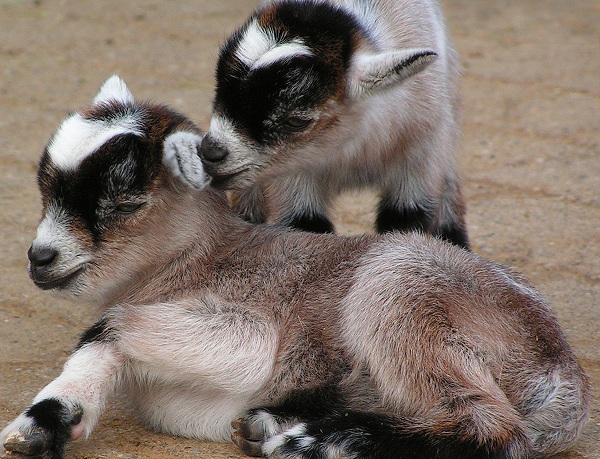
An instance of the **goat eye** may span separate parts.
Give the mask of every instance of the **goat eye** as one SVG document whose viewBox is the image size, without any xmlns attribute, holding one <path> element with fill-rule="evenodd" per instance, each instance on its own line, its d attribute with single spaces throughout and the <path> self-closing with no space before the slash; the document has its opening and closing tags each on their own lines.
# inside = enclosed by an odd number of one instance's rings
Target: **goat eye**
<svg viewBox="0 0 600 459">
<path fill-rule="evenodd" d="M 312 120 L 304 118 L 292 116 L 285 119 L 284 123 L 285 127 L 291 131 L 295 131 L 297 132 L 301 131 L 305 129 L 310 125 Z"/>
<path fill-rule="evenodd" d="M 114 213 L 126 214 L 130 214 L 134 212 L 139 209 L 142 205 L 141 203 L 124 202 L 117 205 L 113 210 Z"/>
</svg>

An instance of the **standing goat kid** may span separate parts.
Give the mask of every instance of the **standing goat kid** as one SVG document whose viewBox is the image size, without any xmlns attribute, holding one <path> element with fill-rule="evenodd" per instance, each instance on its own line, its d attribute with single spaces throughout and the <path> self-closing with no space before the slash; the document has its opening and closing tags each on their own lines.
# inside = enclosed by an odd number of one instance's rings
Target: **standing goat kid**
<svg viewBox="0 0 600 459">
<path fill-rule="evenodd" d="M 222 47 L 216 74 L 216 93 L 210 127 L 201 145 L 200 153 L 214 186 L 234 190 L 234 208 L 248 220 L 255 222 L 271 221 L 300 229 L 318 232 L 334 231 L 327 212 L 334 197 L 347 188 L 373 187 L 381 192 L 376 222 L 378 232 L 419 230 L 439 236 L 460 246 L 469 247 L 455 155 L 459 141 L 459 63 L 447 37 L 442 13 L 437 2 L 430 0 L 274 0 L 259 9 Z"/>
<path fill-rule="evenodd" d="M 122 80 L 114 76 L 106 82 L 91 107 L 66 119 L 43 153 L 38 174 L 44 214 L 29 253 L 31 277 L 37 286 L 101 306 L 100 320 L 84 333 L 60 376 L 43 389 L 24 412 L 0 434 L 0 444 L 12 452 L 61 458 L 68 440 L 90 435 L 111 395 L 124 392 L 141 417 L 152 429 L 186 437 L 235 442 L 246 454 L 279 458 L 524 458 L 557 452 L 572 446 L 587 418 L 589 395 L 588 381 L 541 295 L 521 276 L 453 245 L 424 235 L 395 233 L 348 238 L 247 223 L 228 207 L 224 194 L 209 187 L 196 152 L 198 132 L 190 121 L 162 106 L 136 103 Z"/>
</svg>

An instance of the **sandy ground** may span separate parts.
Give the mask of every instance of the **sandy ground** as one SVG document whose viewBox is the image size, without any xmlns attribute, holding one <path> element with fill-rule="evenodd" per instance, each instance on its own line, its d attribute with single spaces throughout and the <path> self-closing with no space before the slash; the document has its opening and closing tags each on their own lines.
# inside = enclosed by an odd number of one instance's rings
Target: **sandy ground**
<svg viewBox="0 0 600 459">
<path fill-rule="evenodd" d="M 498 1 L 444 0 L 450 30 L 464 63 L 464 140 L 460 159 L 468 208 L 468 225 L 475 252 L 513 266 L 531 278 L 548 298 L 595 387 L 592 418 L 579 443 L 565 458 L 600 458 L 600 47 L 600 2 L 588 0 L 568 2 L 560 0 Z M 213 87 L 213 69 L 219 45 L 258 3 L 250 0 L 207 0 L 168 2 L 155 0 L 114 1 L 0 1 L 0 425 L 4 425 L 25 408 L 38 390 L 58 374 L 80 332 L 94 320 L 94 312 L 84 305 L 58 300 L 34 288 L 26 274 L 26 251 L 35 233 L 41 207 L 35 182 L 36 164 L 41 150 L 64 115 L 89 103 L 104 79 L 115 72 L 125 78 L 137 97 L 165 102 L 193 117 L 202 126 L 207 126 Z M 241 458 L 234 446 L 191 441 L 148 432 L 117 402 L 109 407 L 91 439 L 68 446 L 68 458 Z M 373 197 L 364 194 L 344 197 L 338 207 L 338 229 L 346 234 L 371 231 Z"/>
</svg>

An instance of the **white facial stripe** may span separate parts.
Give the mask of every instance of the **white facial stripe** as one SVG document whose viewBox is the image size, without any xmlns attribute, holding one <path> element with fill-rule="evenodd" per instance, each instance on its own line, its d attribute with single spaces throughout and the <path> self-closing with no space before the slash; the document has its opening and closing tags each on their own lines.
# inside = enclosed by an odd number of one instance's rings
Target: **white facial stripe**
<svg viewBox="0 0 600 459">
<path fill-rule="evenodd" d="M 278 61 L 292 58 L 298 56 L 312 56 L 313 54 L 310 48 L 300 42 L 291 42 L 282 44 L 271 49 L 262 55 L 254 64 L 251 68 L 256 68 L 266 66 Z"/>
<path fill-rule="evenodd" d="M 231 154 L 239 151 L 243 152 L 248 151 L 249 147 L 245 142 L 243 142 L 237 134 L 235 129 L 231 122 L 225 117 L 214 115 L 211 120 L 208 132 L 214 141 L 228 149 Z"/>
<path fill-rule="evenodd" d="M 255 19 L 249 26 L 245 32 L 243 37 L 240 41 L 236 53 L 236 57 L 242 62 L 250 67 L 266 52 L 277 45 L 275 37 L 270 34 L 266 30 L 259 26 Z"/>
<path fill-rule="evenodd" d="M 65 213 L 58 207 L 51 205 L 46 211 L 43 219 L 38 226 L 34 244 L 43 247 L 54 247 L 57 245 L 57 241 L 61 241 L 70 238 L 67 228 L 68 219 Z"/>
<path fill-rule="evenodd" d="M 69 231 L 69 218 L 66 213 L 61 207 L 54 205 L 50 205 L 46 211 L 43 219 L 38 226 L 35 240 L 33 241 L 33 245 L 40 247 L 54 248 L 59 251 L 59 255 L 60 261 L 69 264 L 77 264 L 83 261 L 87 257 L 79 247 L 80 245 L 78 239 Z"/>
<path fill-rule="evenodd" d="M 90 256 L 82 247 L 79 240 L 69 229 L 69 219 L 66 213 L 59 206 L 51 205 L 47 209 L 43 219 L 37 229 L 36 237 L 31 246 L 42 248 L 50 248 L 56 250 L 58 254 L 53 269 L 58 273 L 71 271 L 77 266 L 90 261 Z"/>
<path fill-rule="evenodd" d="M 296 56 L 308 56 L 313 55 L 311 49 L 304 44 L 301 40 L 295 40 L 285 43 L 278 43 L 273 33 L 259 26 L 257 22 L 253 21 L 246 30 L 244 36 L 240 41 L 236 53 L 236 57 L 250 68 L 262 67 L 283 59 L 287 59 Z"/>
<path fill-rule="evenodd" d="M 73 170 L 84 160 L 109 140 L 117 135 L 128 134 L 143 136 L 140 119 L 134 115 L 126 116 L 106 122 L 95 120 L 86 120 L 80 114 L 75 114 L 64 121 L 48 147 L 49 155 L 55 165 L 64 170 Z"/>
</svg>

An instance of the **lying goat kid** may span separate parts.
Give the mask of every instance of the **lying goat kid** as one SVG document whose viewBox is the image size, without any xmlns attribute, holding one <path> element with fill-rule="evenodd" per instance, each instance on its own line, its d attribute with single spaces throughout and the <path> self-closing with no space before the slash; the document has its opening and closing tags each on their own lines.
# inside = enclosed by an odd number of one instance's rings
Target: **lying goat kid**
<svg viewBox="0 0 600 459">
<path fill-rule="evenodd" d="M 136 103 L 121 79 L 109 78 L 90 108 L 66 119 L 42 155 L 38 176 L 44 215 L 29 253 L 31 277 L 37 286 L 101 305 L 101 318 L 84 334 L 61 374 L 36 396 L 32 405 L 0 434 L 6 450 L 61 458 L 67 440 L 90 435 L 111 394 L 124 393 L 151 429 L 182 436 L 222 441 L 231 438 L 248 455 L 284 458 L 477 458 L 524 458 L 561 451 L 574 443 L 587 417 L 589 394 L 588 381 L 544 300 L 527 280 L 503 267 L 447 243 L 413 233 L 347 238 L 246 223 L 230 210 L 222 193 L 206 187 L 207 182 L 195 150 L 198 132 L 188 120 L 162 106 Z"/>
<path fill-rule="evenodd" d="M 211 124 L 199 150 L 215 186 L 235 191 L 234 206 L 246 219 L 256 222 L 270 221 L 314 232 L 328 232 L 334 230 L 327 213 L 332 201 L 343 190 L 372 186 L 381 193 L 376 222 L 378 232 L 394 230 L 420 230 L 434 234 L 461 246 L 468 247 L 463 204 L 455 156 L 460 135 L 458 81 L 459 63 L 447 37 L 442 13 L 436 0 L 323 0 L 272 0 L 267 2 L 222 46 L 216 74 L 216 93 Z"/>
</svg>

